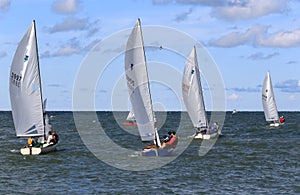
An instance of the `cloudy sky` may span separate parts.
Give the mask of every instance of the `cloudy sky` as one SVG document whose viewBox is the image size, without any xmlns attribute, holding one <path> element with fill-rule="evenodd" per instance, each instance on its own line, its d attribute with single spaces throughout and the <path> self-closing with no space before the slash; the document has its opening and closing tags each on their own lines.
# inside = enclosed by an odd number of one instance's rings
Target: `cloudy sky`
<svg viewBox="0 0 300 195">
<path fill-rule="evenodd" d="M 34 18 L 36 22 L 43 87 L 43 96 L 48 98 L 48 110 L 72 110 L 72 99 L 74 80 L 83 60 L 91 49 L 101 41 L 122 30 L 131 28 L 135 25 L 137 18 L 141 18 L 142 26 L 153 25 L 166 26 L 184 32 L 202 44 L 214 60 L 222 76 L 224 83 L 226 95 L 226 110 L 262 110 L 261 95 L 261 86 L 267 71 L 270 71 L 275 93 L 277 104 L 279 110 L 300 110 L 300 62 L 299 58 L 300 38 L 300 1 L 296 0 L 138 0 L 107 1 L 59 0 L 52 1 L 28 0 L 24 1 L 10 0 L 0 0 L 0 110 L 11 110 L 8 89 L 8 75 L 13 56 L 19 42 Z M 119 73 L 115 76 L 103 76 L 103 81 L 112 85 L 104 85 L 98 84 L 95 94 L 95 103 L 97 110 L 111 110 L 111 97 L 113 85 L 124 69 L 123 56 L 118 58 L 114 60 L 115 65 L 107 69 L 108 73 L 118 69 Z M 162 108 L 166 110 L 180 110 L 177 101 L 173 99 L 169 88 L 152 83 L 152 96 L 157 108 Z M 210 107 L 210 88 L 203 80 L 205 99 L 209 111 Z M 173 65 L 179 72 L 183 70 L 184 63 L 179 61 Z M 147 59 L 151 60 L 155 55 L 151 56 L 151 51 L 146 49 Z M 127 96 L 125 82 L 123 92 Z"/>
</svg>

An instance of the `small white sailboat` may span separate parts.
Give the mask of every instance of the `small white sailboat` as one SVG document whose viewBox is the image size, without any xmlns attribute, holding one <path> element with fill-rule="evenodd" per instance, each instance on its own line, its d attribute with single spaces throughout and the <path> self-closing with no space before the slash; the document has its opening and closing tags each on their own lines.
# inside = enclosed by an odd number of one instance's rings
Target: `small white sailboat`
<svg viewBox="0 0 300 195">
<path fill-rule="evenodd" d="M 233 115 L 237 113 L 237 110 L 235 109 L 233 109 L 232 114 Z"/>
<path fill-rule="evenodd" d="M 268 71 L 265 77 L 262 88 L 262 100 L 263 108 L 265 116 L 266 121 L 270 123 L 270 126 L 276 127 L 280 125 L 282 123 L 279 121 L 279 117 L 275 99 L 274 93 L 271 80 L 270 73 L 269 71 Z"/>
<path fill-rule="evenodd" d="M 206 111 L 204 101 L 201 82 L 200 78 L 200 74 L 198 66 L 196 48 L 194 47 L 189 55 L 185 65 L 182 82 L 182 89 L 183 99 L 190 118 L 193 124 L 196 129 L 196 133 L 192 136 L 196 139 L 210 139 L 215 137 L 220 134 L 217 124 L 211 131 L 208 124 Z"/>
<path fill-rule="evenodd" d="M 142 141 L 149 141 L 153 142 L 153 147 L 142 150 L 142 155 L 147 156 L 164 156 L 169 154 L 170 150 L 166 149 L 159 149 L 161 145 L 157 129 L 155 125 L 155 116 L 153 110 L 151 95 L 150 90 L 148 74 L 147 70 L 145 53 L 141 27 L 140 23 L 140 19 L 138 19 L 137 22 L 130 35 L 126 46 L 125 61 L 125 70 L 128 89 L 131 103 L 137 124 L 140 136 Z"/>
<path fill-rule="evenodd" d="M 137 126 L 136 120 L 134 115 L 133 111 L 130 111 L 128 114 L 127 119 L 126 117 L 126 122 L 122 123 L 123 126 Z"/>
<path fill-rule="evenodd" d="M 127 119 L 126 117 L 126 122 L 122 123 L 123 126 L 137 126 L 136 120 L 134 115 L 133 111 L 130 111 L 128 114 Z M 155 126 L 157 125 L 156 116 L 155 118 L 155 113 L 154 113 Z"/>
<path fill-rule="evenodd" d="M 35 26 L 35 22 L 34 20 L 23 37 L 18 46 L 11 65 L 9 80 L 10 99 L 11 103 L 13 119 L 17 137 L 22 138 L 37 138 L 41 146 L 33 147 L 32 146 L 21 148 L 20 152 L 24 155 L 36 155 L 56 150 L 56 144 L 51 144 L 46 147 L 42 146 L 51 127 L 48 122 L 49 121 L 47 115 L 44 119 L 44 112 L 46 104 L 45 102 L 43 106 L 40 72 L 39 64 L 37 43 Z"/>
</svg>

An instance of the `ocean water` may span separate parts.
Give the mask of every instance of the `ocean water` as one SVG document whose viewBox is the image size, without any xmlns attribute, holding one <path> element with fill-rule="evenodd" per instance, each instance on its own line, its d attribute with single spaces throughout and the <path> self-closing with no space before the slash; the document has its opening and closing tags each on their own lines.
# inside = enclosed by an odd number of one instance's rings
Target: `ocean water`
<svg viewBox="0 0 300 195">
<path fill-rule="evenodd" d="M 143 165 L 141 159 L 146 160 L 139 153 L 140 148 L 145 145 L 136 134 L 137 127 L 123 127 L 121 123 L 127 116 L 128 112 L 97 112 L 97 120 L 88 120 L 94 118 L 88 113 L 84 113 L 81 122 L 89 129 L 97 130 L 95 125 L 99 121 L 107 136 L 115 144 L 130 151 L 131 155 L 126 155 L 122 162 L 116 161 L 114 148 L 108 147 L 98 153 L 93 150 L 91 146 L 86 146 L 86 140 L 82 139 L 83 134 L 77 128 L 78 120 L 75 126 L 73 112 L 49 112 L 53 129 L 57 130 L 60 136 L 60 142 L 58 146 L 58 151 L 44 155 L 34 156 L 22 156 L 18 150 L 25 144 L 27 140 L 16 138 L 12 119 L 11 112 L 0 112 L 0 172 L 0 194 L 153 194 L 300 194 L 300 112 L 287 112 L 279 113 L 286 117 L 286 124 L 276 128 L 271 128 L 267 126 L 262 112 L 239 112 L 233 116 L 228 111 L 222 131 L 223 135 L 219 137 L 213 146 L 206 155 L 199 156 L 200 147 L 203 141 L 189 139 L 184 135 L 193 134 L 192 125 L 186 113 L 172 112 L 156 113 L 158 120 L 159 133 L 161 137 L 169 130 L 178 130 L 179 140 L 179 145 L 188 146 L 182 153 L 176 153 L 171 157 L 160 158 L 161 161 L 156 158 L 148 157 L 150 163 L 156 163 L 157 168 L 149 170 L 143 170 L 150 167 L 147 163 Z M 107 141 L 102 136 L 94 137 L 90 140 L 98 140 L 100 144 Z M 141 170 L 131 170 L 130 164 L 141 166 Z M 110 158 L 109 164 L 100 158 Z M 97 149 L 97 143 L 93 143 Z"/>
</svg>

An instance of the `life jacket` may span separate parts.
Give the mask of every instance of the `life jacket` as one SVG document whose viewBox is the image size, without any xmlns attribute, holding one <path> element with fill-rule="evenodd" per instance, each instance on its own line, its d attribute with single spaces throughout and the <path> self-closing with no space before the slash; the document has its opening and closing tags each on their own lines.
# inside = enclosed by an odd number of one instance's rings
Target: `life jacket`
<svg viewBox="0 0 300 195">
<path fill-rule="evenodd" d="M 28 138 L 27 142 L 28 140 L 28 145 L 32 145 L 33 143 L 33 139 L 32 138 Z"/>
<path fill-rule="evenodd" d="M 178 141 L 176 136 L 171 136 L 173 137 L 169 140 L 171 141 L 169 141 L 165 144 L 170 145 L 170 147 L 175 148 L 177 144 Z"/>
</svg>

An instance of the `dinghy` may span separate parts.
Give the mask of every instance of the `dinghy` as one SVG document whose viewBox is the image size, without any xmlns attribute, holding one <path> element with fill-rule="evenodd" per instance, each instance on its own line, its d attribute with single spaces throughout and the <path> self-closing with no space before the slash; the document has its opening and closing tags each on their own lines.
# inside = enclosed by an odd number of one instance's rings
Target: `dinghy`
<svg viewBox="0 0 300 195">
<path fill-rule="evenodd" d="M 198 66 L 196 48 L 194 47 L 189 55 L 185 65 L 182 82 L 182 89 L 183 99 L 190 118 L 196 131 L 196 132 L 192 137 L 196 139 L 209 139 L 217 137 L 221 133 L 219 129 L 217 123 L 216 126 L 217 128 L 210 132 L 210 128 L 208 124 L 207 116 L 204 101 L 201 82 L 200 78 L 200 74 Z"/>
<path fill-rule="evenodd" d="M 131 111 L 130 111 L 126 119 L 126 122 L 122 123 L 123 126 L 137 126 L 136 119 L 135 121 L 134 113 Z"/>
<path fill-rule="evenodd" d="M 9 79 L 10 100 L 11 102 L 12 114 L 17 137 L 22 138 L 36 138 L 41 145 L 38 147 L 28 146 L 20 149 L 22 155 L 36 155 L 50 152 L 56 150 L 56 144 L 49 144 L 43 148 L 43 145 L 51 127 L 48 122 L 48 116 L 44 114 L 46 102 L 43 105 L 42 96 L 42 91 L 40 73 L 35 24 L 34 20 L 23 37 L 18 46 L 12 62 Z"/>
<path fill-rule="evenodd" d="M 125 70 L 128 89 L 129 94 L 131 103 L 138 128 L 141 139 L 143 141 L 153 142 L 153 147 L 146 148 L 142 149 L 142 156 L 165 156 L 169 155 L 172 149 L 160 149 L 161 145 L 157 129 L 155 125 L 155 116 L 153 110 L 149 81 L 146 63 L 146 60 L 142 35 L 142 32 L 140 23 L 140 19 L 138 19 L 136 24 L 131 33 L 128 39 L 126 47 L 125 60 Z"/>
<path fill-rule="evenodd" d="M 126 119 L 126 122 L 122 123 L 123 126 L 137 126 L 136 120 L 133 112 L 134 111 L 130 111 Z M 155 125 L 156 126 L 157 124 L 156 119 L 154 115 Z"/>
<path fill-rule="evenodd" d="M 269 70 L 266 75 L 263 83 L 262 92 L 262 101 L 265 118 L 265 120 L 269 123 L 271 123 L 269 125 L 273 127 L 277 127 L 278 126 L 284 122 L 283 118 L 282 117 L 279 121 L 279 117 L 275 99 L 273 88 Z"/>
</svg>

